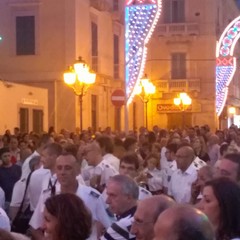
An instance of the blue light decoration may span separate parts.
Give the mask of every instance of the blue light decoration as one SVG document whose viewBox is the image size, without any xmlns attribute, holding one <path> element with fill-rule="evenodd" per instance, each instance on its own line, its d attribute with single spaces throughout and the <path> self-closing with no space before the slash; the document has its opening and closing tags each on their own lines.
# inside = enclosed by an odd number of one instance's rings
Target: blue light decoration
<svg viewBox="0 0 240 240">
<path fill-rule="evenodd" d="M 236 58 L 233 55 L 234 49 L 237 42 L 240 36 L 240 16 L 232 21 L 225 29 L 217 43 L 216 50 L 216 113 L 219 118 L 225 105 L 228 94 L 228 87 L 232 80 L 236 70 L 237 64 Z"/>
<path fill-rule="evenodd" d="M 135 94 L 136 89 L 143 74 L 144 69 L 146 61 L 147 49 L 146 44 L 148 43 L 157 23 L 161 12 L 162 4 L 162 0 L 126 0 L 125 13 L 125 76 L 126 94 L 126 98 L 127 104 L 130 104 Z"/>
</svg>

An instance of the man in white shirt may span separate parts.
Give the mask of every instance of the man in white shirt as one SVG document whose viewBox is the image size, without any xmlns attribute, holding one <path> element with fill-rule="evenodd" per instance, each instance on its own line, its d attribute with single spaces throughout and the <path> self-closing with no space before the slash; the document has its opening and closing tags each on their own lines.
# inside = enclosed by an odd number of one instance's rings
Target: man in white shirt
<svg viewBox="0 0 240 240">
<path fill-rule="evenodd" d="M 100 147 L 102 152 L 103 160 L 106 164 L 110 164 L 116 171 L 117 173 L 119 170 L 120 160 L 115 156 L 113 154 L 114 148 L 114 144 L 112 138 L 108 136 L 105 135 L 98 137 L 96 140 L 98 143 Z"/>
<path fill-rule="evenodd" d="M 36 156 L 40 156 L 42 150 L 47 144 L 52 142 L 54 141 L 52 137 L 50 135 L 46 134 L 44 134 L 41 139 L 38 145 L 38 147 L 24 162 L 22 166 L 22 174 L 20 180 L 16 182 L 14 187 L 13 190 L 12 197 L 10 205 L 10 212 L 16 212 L 19 207 L 20 207 L 23 197 L 26 186 L 26 182 L 27 178 L 31 171 L 29 164 L 30 160 Z"/>
<path fill-rule="evenodd" d="M 60 144 L 56 143 L 50 143 L 44 147 L 41 153 L 41 158 L 42 168 L 39 169 L 33 172 L 30 179 L 28 191 L 31 208 L 33 211 L 36 207 L 42 190 L 50 189 L 53 193 L 57 180 L 55 174 L 55 165 L 57 157 L 62 153 L 62 148 Z"/>
<path fill-rule="evenodd" d="M 178 169 L 172 174 L 171 180 L 169 184 L 168 195 L 174 198 L 176 202 L 181 203 L 189 203 L 191 198 L 191 187 L 192 183 L 196 181 L 197 177 L 197 171 L 202 167 L 198 165 L 198 164 L 194 162 L 195 157 L 194 150 L 189 146 L 183 146 L 178 149 L 178 150 L 176 154 L 176 160 Z"/>
<path fill-rule="evenodd" d="M 88 144 L 85 149 L 85 159 L 87 160 L 89 167 L 83 170 L 83 174 L 84 181 L 88 179 L 84 178 L 87 174 L 84 173 L 84 172 L 88 172 L 90 184 L 91 187 L 95 188 L 99 191 L 102 192 L 104 189 L 107 182 L 109 178 L 119 173 L 111 166 L 112 165 L 106 163 L 103 159 L 101 149 L 98 143 L 97 142 L 93 142 L 89 144 Z"/>
<path fill-rule="evenodd" d="M 89 209 L 92 215 L 93 221 L 93 226 L 94 226 L 91 237 L 89 239 L 93 240 L 97 240 L 97 235 L 101 229 L 101 225 L 107 228 L 110 226 L 111 222 L 106 212 L 104 202 L 99 192 L 92 188 L 86 186 L 80 185 L 76 179 L 78 172 L 77 159 L 72 155 L 67 153 L 59 156 L 56 161 L 56 173 L 58 181 L 61 184 L 56 185 L 56 194 L 69 192 L 70 193 L 74 193 L 81 198 Z M 51 189 L 46 189 L 48 190 L 43 191 L 40 197 L 39 201 L 32 217 L 29 224 L 33 228 L 32 233 L 35 240 L 39 240 L 43 238 L 43 216 L 44 204 L 47 198 L 51 196 Z M 95 227 L 98 226 L 99 228 Z"/>
<path fill-rule="evenodd" d="M 168 166 L 165 167 L 165 169 L 163 169 L 163 191 L 166 195 L 168 193 L 169 183 L 170 183 L 173 172 L 177 170 L 176 157 L 176 153 L 178 149 L 179 145 L 176 143 L 171 143 L 166 146 L 166 150 L 165 155 L 168 162 Z"/>
</svg>

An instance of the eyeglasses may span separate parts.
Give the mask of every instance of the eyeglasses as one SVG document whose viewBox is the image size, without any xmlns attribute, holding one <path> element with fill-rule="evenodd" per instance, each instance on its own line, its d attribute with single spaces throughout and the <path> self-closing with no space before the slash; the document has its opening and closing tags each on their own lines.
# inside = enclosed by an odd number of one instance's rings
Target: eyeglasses
<svg viewBox="0 0 240 240">
<path fill-rule="evenodd" d="M 145 224 L 154 223 L 154 221 L 142 221 L 144 222 L 134 219 L 136 218 L 132 218 L 131 221 L 133 226 L 134 224 L 139 226 Z"/>
</svg>

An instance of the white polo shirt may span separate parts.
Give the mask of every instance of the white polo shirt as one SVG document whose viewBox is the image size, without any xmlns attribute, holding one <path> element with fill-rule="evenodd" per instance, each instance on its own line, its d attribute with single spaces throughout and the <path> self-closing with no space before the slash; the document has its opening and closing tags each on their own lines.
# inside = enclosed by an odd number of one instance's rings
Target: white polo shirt
<svg viewBox="0 0 240 240">
<path fill-rule="evenodd" d="M 110 164 L 117 172 L 119 172 L 120 162 L 120 161 L 117 157 L 110 153 L 108 153 L 103 156 L 103 160 L 106 164 Z"/>
<path fill-rule="evenodd" d="M 191 186 L 194 181 L 196 181 L 197 177 L 197 172 L 199 169 L 198 165 L 196 163 L 192 162 L 191 164 L 185 172 L 183 172 L 179 169 L 173 172 L 170 183 L 169 182 L 168 195 L 169 195 L 173 197 L 177 203 L 189 203 L 191 198 Z"/>
<path fill-rule="evenodd" d="M 50 171 L 51 170 L 45 169 L 42 167 L 33 172 L 30 178 L 30 180 L 28 189 L 29 199 L 32 212 L 36 207 L 42 191 L 44 189 L 43 184 L 45 181 L 49 181 L 49 178 L 51 174 Z"/>
<path fill-rule="evenodd" d="M 107 228 L 111 225 L 111 223 L 110 219 L 107 214 L 102 196 L 101 195 L 98 191 L 90 187 L 82 185 L 79 185 L 75 195 L 79 196 L 82 199 L 85 204 L 89 209 L 92 215 L 93 221 L 96 221 L 101 222 L 104 227 Z M 39 201 L 31 219 L 29 224 L 35 229 L 38 229 L 43 227 L 44 220 L 43 215 L 44 208 L 46 199 L 51 196 L 51 192 L 48 188 L 47 190 L 43 191 L 40 197 Z M 90 239 L 96 240 L 96 234 L 93 229 L 91 237 L 90 235 Z M 60 192 L 60 184 L 56 184 L 56 193 L 59 194 Z"/>
<path fill-rule="evenodd" d="M 111 165 L 106 163 L 106 162 L 102 160 L 97 166 L 93 167 L 94 166 L 89 166 L 82 170 L 82 175 L 84 180 L 86 184 L 86 185 L 90 185 L 90 179 L 96 175 L 102 176 L 100 178 L 100 185 L 105 185 L 110 177 L 111 177 L 118 174 L 118 173 Z"/>
</svg>

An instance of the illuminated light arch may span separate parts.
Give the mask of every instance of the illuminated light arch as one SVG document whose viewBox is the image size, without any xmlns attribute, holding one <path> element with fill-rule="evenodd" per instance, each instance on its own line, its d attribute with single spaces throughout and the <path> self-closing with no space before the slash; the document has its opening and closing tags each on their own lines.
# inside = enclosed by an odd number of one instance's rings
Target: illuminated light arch
<svg viewBox="0 0 240 240">
<path fill-rule="evenodd" d="M 235 46 L 237 42 L 240 37 L 240 16 L 232 21 L 225 29 L 217 43 L 216 50 L 216 113 L 219 117 L 225 105 L 228 94 L 228 87 L 232 80 L 236 70 L 237 65 L 237 61 L 233 54 Z"/>
<path fill-rule="evenodd" d="M 162 4 L 162 0 L 126 0 L 125 13 L 125 84 L 126 98 L 127 104 L 130 104 L 135 94 L 136 88 L 138 85 L 141 77 L 142 77 L 146 61 L 147 49 L 146 44 L 148 43 L 157 23 L 161 12 Z"/>
</svg>

